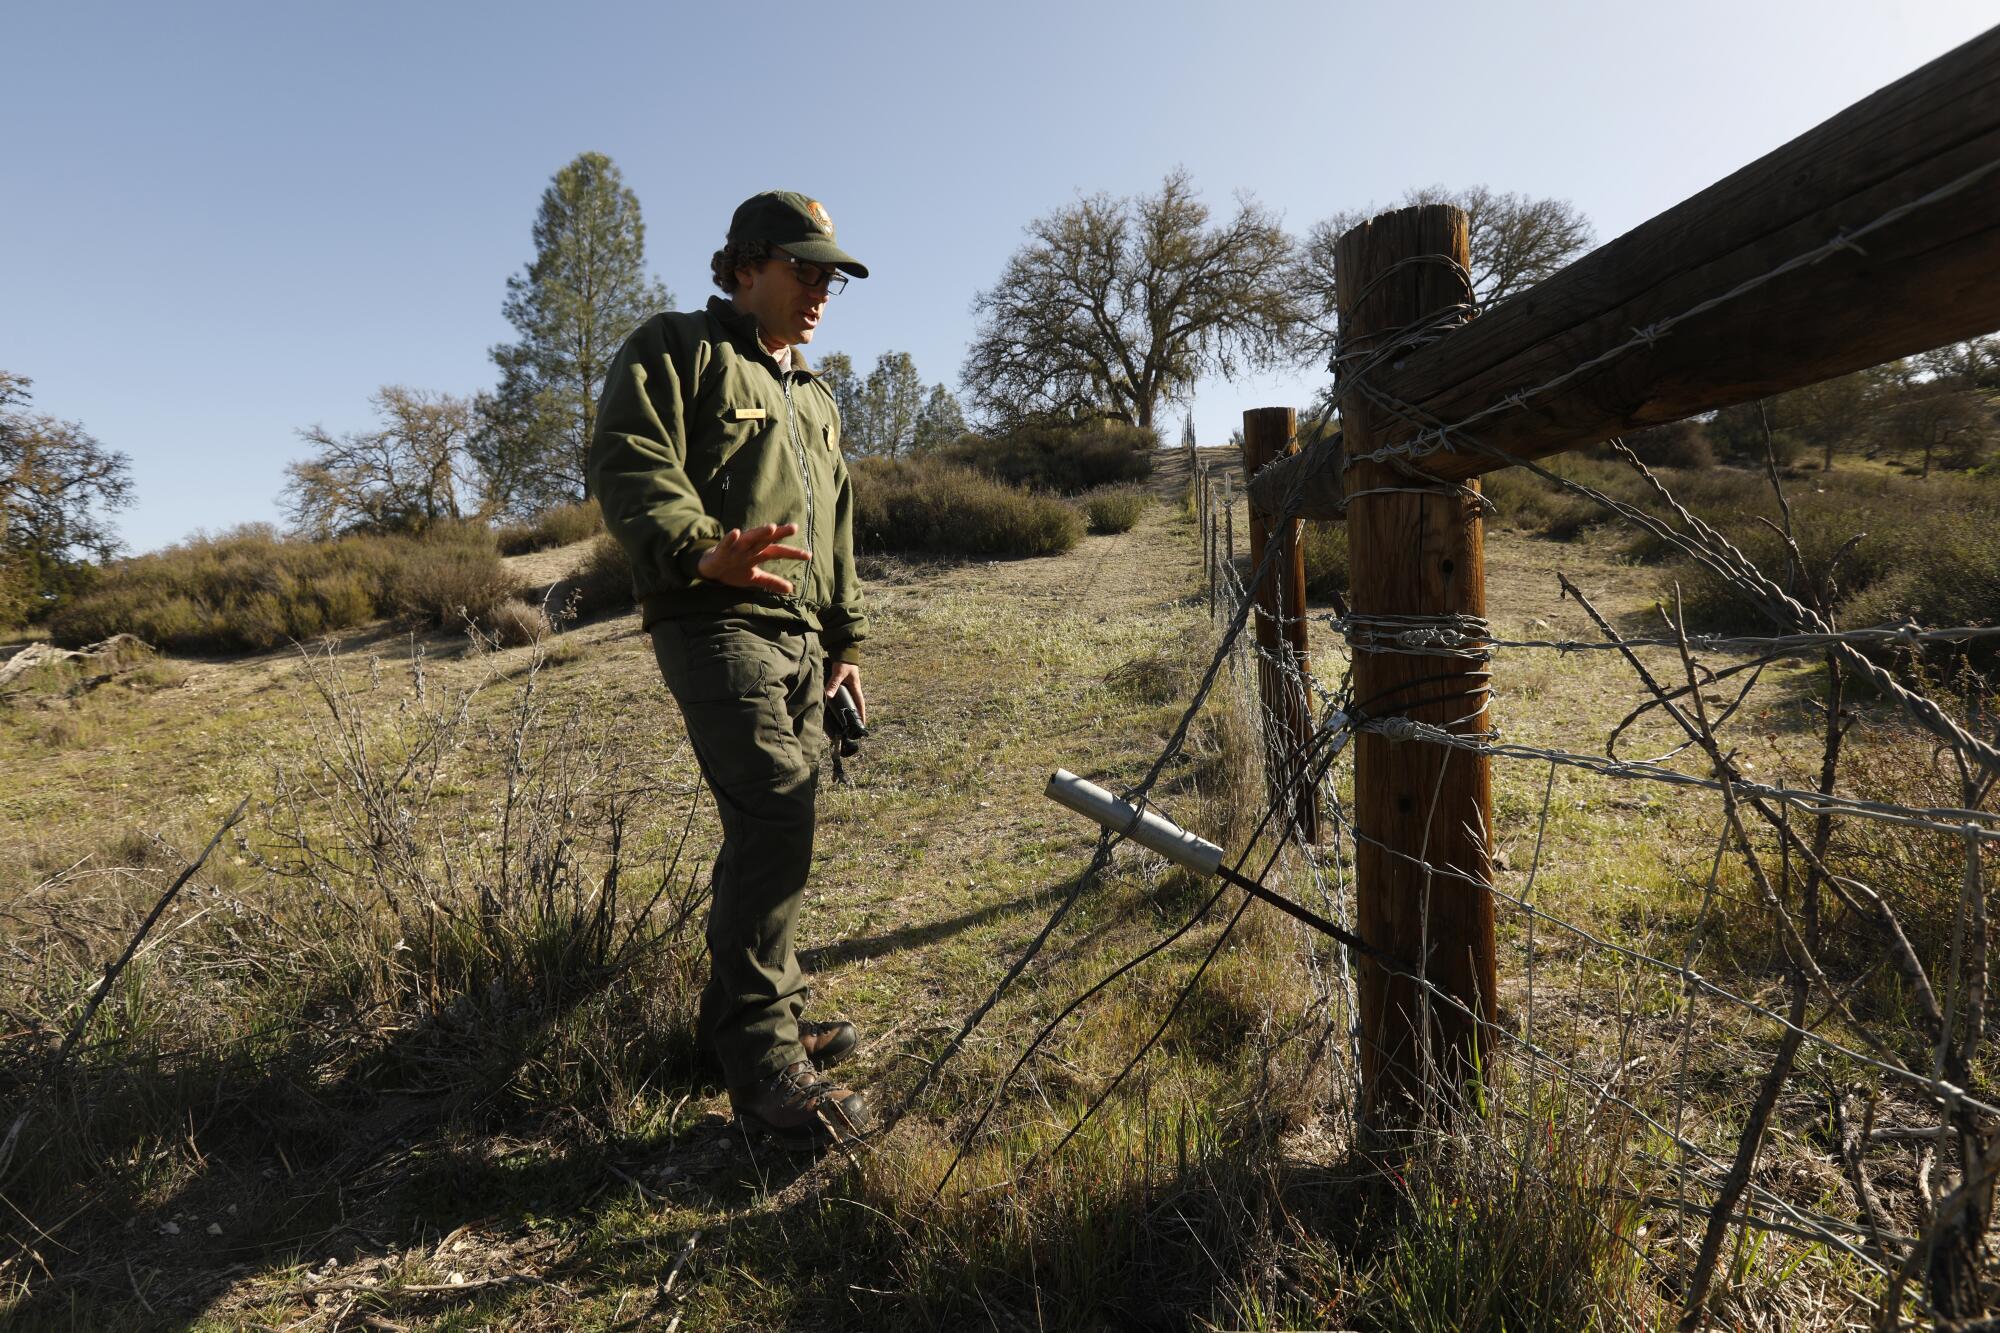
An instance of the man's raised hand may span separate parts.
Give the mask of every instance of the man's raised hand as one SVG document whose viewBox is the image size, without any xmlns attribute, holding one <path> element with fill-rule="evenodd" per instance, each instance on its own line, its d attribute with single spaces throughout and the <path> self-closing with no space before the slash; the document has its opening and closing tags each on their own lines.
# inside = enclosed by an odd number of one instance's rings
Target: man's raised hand
<svg viewBox="0 0 2000 1333">
<path fill-rule="evenodd" d="M 801 548 L 776 544 L 798 532 L 798 524 L 765 524 L 746 530 L 732 529 L 698 561 L 697 572 L 701 578 L 733 586 L 753 588 L 785 595 L 793 593 L 793 583 L 758 567 L 766 559 L 811 561 L 811 552 Z"/>
</svg>

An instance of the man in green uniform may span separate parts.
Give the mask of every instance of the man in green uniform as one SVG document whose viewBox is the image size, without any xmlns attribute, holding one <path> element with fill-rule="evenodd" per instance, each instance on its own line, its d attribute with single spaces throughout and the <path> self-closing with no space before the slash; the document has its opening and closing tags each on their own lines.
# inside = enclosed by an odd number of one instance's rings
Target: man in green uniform
<svg viewBox="0 0 2000 1333">
<path fill-rule="evenodd" d="M 719 1060 L 740 1123 L 798 1145 L 845 1139 L 867 1131 L 870 1116 L 862 1095 L 822 1078 L 818 1071 L 853 1050 L 857 1037 L 849 1022 L 813 1023 L 799 1018 L 807 986 L 793 946 L 794 925 L 811 864 L 823 703 L 844 683 L 865 715 L 858 650 L 867 633 L 852 553 L 853 500 L 834 399 L 797 350 L 813 338 L 830 295 L 869 271 L 839 247 L 826 208 L 806 195 L 772 191 L 739 206 L 711 270 L 721 292 L 702 312 L 658 314 L 629 336 L 607 376 L 588 462 L 589 486 L 632 563 L 646 629 L 720 813 L 723 833 L 706 933 L 712 972 L 701 1002 L 700 1035 Z"/>
</svg>

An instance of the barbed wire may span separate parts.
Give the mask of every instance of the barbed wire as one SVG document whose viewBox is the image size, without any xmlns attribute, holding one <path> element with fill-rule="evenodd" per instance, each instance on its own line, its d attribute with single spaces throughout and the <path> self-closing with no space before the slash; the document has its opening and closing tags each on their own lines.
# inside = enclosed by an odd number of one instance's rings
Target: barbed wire
<svg viewBox="0 0 2000 1333">
<path fill-rule="evenodd" d="M 1528 1078 L 1547 1075 L 1633 1116 L 1674 1150 L 1641 1158 L 1666 1173 L 1678 1196 L 1645 1203 L 1706 1216 L 1706 1236 L 1688 1292 L 1688 1321 L 1704 1311 L 1718 1238 L 1731 1226 L 1761 1229 L 1826 1247 L 1886 1284 L 1879 1298 L 1856 1292 L 1884 1328 L 1900 1324 L 1907 1283 L 2000 1171 L 2000 1100 L 1987 1091 L 1970 1056 L 1985 1038 L 1986 918 L 1982 859 L 2000 840 L 2000 815 L 1983 807 L 2000 773 L 2000 753 L 1871 656 L 1979 646 L 2000 637 L 1996 626 L 1925 627 L 1912 622 L 1842 629 L 1766 575 L 1726 537 L 1691 513 L 1628 450 L 1623 454 L 1680 527 L 1477 438 L 1475 426 L 1574 384 L 1581 377 L 1782 276 L 1821 262 L 1916 210 L 1943 202 L 2000 169 L 1992 161 L 1645 329 L 1539 384 L 1452 422 L 1437 421 L 1370 382 L 1383 364 L 1450 335 L 1473 311 L 1457 304 L 1396 329 L 1338 343 L 1330 363 L 1339 377 L 1311 433 L 1317 438 L 1341 403 L 1358 398 L 1408 424 L 1408 439 L 1338 460 L 1384 462 L 1412 481 L 1350 495 L 1424 490 L 1466 500 L 1478 492 L 1424 475 L 1416 463 L 1437 451 L 1471 452 L 1525 470 L 1630 522 L 1740 594 L 1775 623 L 1775 634 L 1692 634 L 1670 620 L 1671 635 L 1596 638 L 1501 637 L 1486 618 L 1257 607 L 1249 589 L 1266 586 L 1289 540 L 1271 540 L 1251 571 L 1216 539 L 1208 489 L 1192 478 L 1219 640 L 1165 748 L 1128 799 L 1142 807 L 1229 663 L 1244 684 L 1254 663 L 1317 715 L 1303 739 L 1271 705 L 1254 704 L 1268 772 L 1297 774 L 1331 816 L 1327 848 L 1296 844 L 1296 796 L 1273 785 L 1239 867 L 1273 822 L 1279 830 L 1256 881 L 1294 875 L 1344 930 L 1356 920 L 1343 849 L 1370 848 L 1422 873 L 1425 921 L 1431 883 L 1453 883 L 1485 894 L 1525 926 L 1527 1026 L 1519 1032 L 1435 984 L 1425 957 L 1408 966 L 1371 962 L 1412 988 L 1429 1033 L 1432 1009 L 1454 1013 L 1487 1040 L 1514 1052 Z M 1643 783 L 1719 799 L 1724 815 L 1696 921 L 1676 962 L 1554 911 L 1533 898 L 1560 769 L 1608 782 Z M 1909 804 L 1834 791 L 1840 721 L 1835 717 L 1818 788 L 1750 780 L 1713 737 L 1755 691 L 1770 660 L 1824 653 L 1834 680 L 1844 667 L 1912 716 L 1961 766 L 1962 805 Z M 1850 1217 L 1788 1198 L 1752 1172 L 1776 1095 L 1795 1075 L 1792 1052 L 1804 1047 L 1834 1060 L 1844 1077 L 1867 1076 L 1929 1108 L 1937 1122 L 1915 1140 L 1957 1152 L 1959 1182 L 1937 1192 L 1916 1172 L 1918 1229 L 1890 1230 L 1871 1206 Z M 1486 759 L 1546 765 L 1532 865 L 1518 895 L 1497 884 L 1484 865 L 1459 866 L 1388 844 L 1362 829 L 1340 800 L 1346 739 L 1360 733 Z M 1592 1071 L 1535 1039 L 1540 929 L 1571 939 L 1587 954 L 1671 984 L 1680 1001 L 1671 1125 L 1622 1088 L 1635 1060 Z M 1654 696 L 1619 723 L 1603 756 L 1505 739 L 1489 720 L 1492 659 L 1501 652 L 1597 653 L 1619 651 Z M 1851 821 L 1963 845 L 1964 882 L 1940 985 L 1881 891 L 1826 864 L 1832 830 Z M 1777 1035 L 1778 1052 L 1729 1160 L 1685 1133 L 1697 1002 Z M 1793 995 L 1791 1016 L 1699 969 L 1715 903 L 1743 901 L 1774 919 Z M 1408 681 L 1384 698 L 1355 700 L 1352 677 L 1322 681 L 1285 641 L 1284 631 L 1305 622 L 1341 636 L 1348 656 L 1390 653 L 1439 658 L 1443 675 Z M 1319 944 L 1303 949 L 1329 1029 L 1346 1022 L 1344 1072 L 1354 1105 L 1363 1053 L 1356 980 L 1346 949 Z M 1855 1019 L 1850 994 L 1886 964 L 1900 973 L 1917 1001 L 1917 1030 L 1879 1034 Z M 1766 821 L 1785 885 L 1826 886 L 1852 919 L 1794 921 L 1798 905 L 1777 897 L 1743 811 Z M 1076 997 L 1028 1043 L 1016 1072 L 1060 1023 L 1211 917 L 1228 890 L 1221 886 L 1179 927 Z M 1248 908 L 1246 892 L 1158 1027 L 1040 1162 L 1051 1160 L 1114 1093 L 1160 1036 Z M 1653 707 L 1688 731 L 1688 740 L 1660 759 L 1618 758 L 1617 735 Z M 1874 945 L 1878 956 L 1855 978 L 1836 984 L 1813 955 L 1828 932 Z M 929 1072 L 941 1065 L 1044 944 L 1075 900 L 1073 893 Z M 1669 688 L 1652 679 L 1635 653 L 1671 650 L 1688 683 Z M 1722 890 L 1721 867 L 1740 857 L 1760 896 L 1740 900 Z M 1742 672 L 1742 692 L 1710 719 L 1701 688 Z M 1317 458 L 1298 468 L 1279 512 L 1292 513 Z M 1005 1079 L 952 1158 L 954 1163 L 982 1135 Z M 1077 888 L 1101 873 L 1118 838 L 1105 836 Z M 1413 711 L 1463 699 L 1455 720 L 1424 721 Z M 1622 1047 L 1643 1017 L 1630 1001 L 1617 1010 Z M 1278 631 L 1274 650 L 1243 633 L 1254 616 Z M 1864 1156 L 1845 1162 L 1860 1199 L 1867 1191 Z M 1491 828 L 1469 829 L 1479 858 L 1491 857 Z M 1666 761 L 1692 751 L 1711 771 L 1693 773 Z M 1743 658 L 1719 671 L 1695 656 Z M 1451 693 L 1412 698 L 1426 679 Z M 1405 259 L 1396 271 L 1445 256 Z M 1910 1057 L 1912 1036 L 1927 1058 Z"/>
</svg>

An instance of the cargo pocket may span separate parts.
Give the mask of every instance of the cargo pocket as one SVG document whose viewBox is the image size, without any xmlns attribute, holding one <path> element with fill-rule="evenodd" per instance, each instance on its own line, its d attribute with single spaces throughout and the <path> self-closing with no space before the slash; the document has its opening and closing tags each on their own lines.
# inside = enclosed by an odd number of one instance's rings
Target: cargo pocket
<svg viewBox="0 0 2000 1333">
<path fill-rule="evenodd" d="M 734 632 L 714 622 L 685 622 L 668 620 L 655 625 L 652 632 L 656 657 L 664 678 L 675 698 L 685 705 L 747 699 L 762 695 L 772 675 L 772 653 L 768 644 L 754 633 Z"/>
<path fill-rule="evenodd" d="M 812 772 L 786 703 L 793 663 L 782 646 L 736 619 L 717 621 L 662 621 L 652 629 L 655 652 L 667 684 L 677 700 L 687 733 L 707 778 L 719 797 L 731 792 L 798 782 Z"/>
</svg>

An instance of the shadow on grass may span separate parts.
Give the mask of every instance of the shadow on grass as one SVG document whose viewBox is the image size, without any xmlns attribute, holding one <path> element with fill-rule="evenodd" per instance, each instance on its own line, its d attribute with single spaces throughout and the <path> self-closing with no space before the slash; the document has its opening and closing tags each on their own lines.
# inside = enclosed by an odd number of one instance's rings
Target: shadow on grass
<svg viewBox="0 0 2000 1333">
<path fill-rule="evenodd" d="M 995 903 L 948 918 L 905 926 L 882 934 L 856 938 L 800 951 L 800 963 L 811 972 L 927 946 L 983 925 L 1051 906 L 1069 892 L 1075 881 L 1072 877 L 1011 900 Z"/>
<path fill-rule="evenodd" d="M 432 1027 L 411 1027 L 370 1048 L 358 1016 L 327 1022 L 337 1001 L 308 1002 L 298 1012 L 321 1016 L 269 1038 L 264 1049 L 74 1067 L 57 1083 L 48 1079 L 48 1050 L 16 1051 L 0 1065 L 0 1104 L 26 1111 L 21 1147 L 38 1156 L 9 1174 L 3 1230 L 17 1287 L 0 1318 L 9 1329 L 182 1329 L 201 1323 L 245 1278 L 296 1270 L 291 1289 L 332 1260 L 323 1280 L 388 1255 L 399 1265 L 463 1226 L 519 1231 L 548 1216 L 588 1224 L 596 1211 L 629 1190 L 612 1166 L 621 1154 L 650 1156 L 713 1144 L 722 1131 L 715 1116 L 680 1124 L 671 1115 L 616 1133 L 586 1122 L 577 1108 L 529 1104 L 518 1084 L 576 1008 L 604 1000 L 604 988 L 576 988 L 566 1002 L 523 1017 L 503 1031 L 457 1036 Z M 652 1101 L 668 1107 L 701 1093 L 702 1079 L 689 1033 L 639 1035 L 623 1063 L 648 1071 Z M 486 1044 L 466 1063 L 471 1040 Z"/>
</svg>

